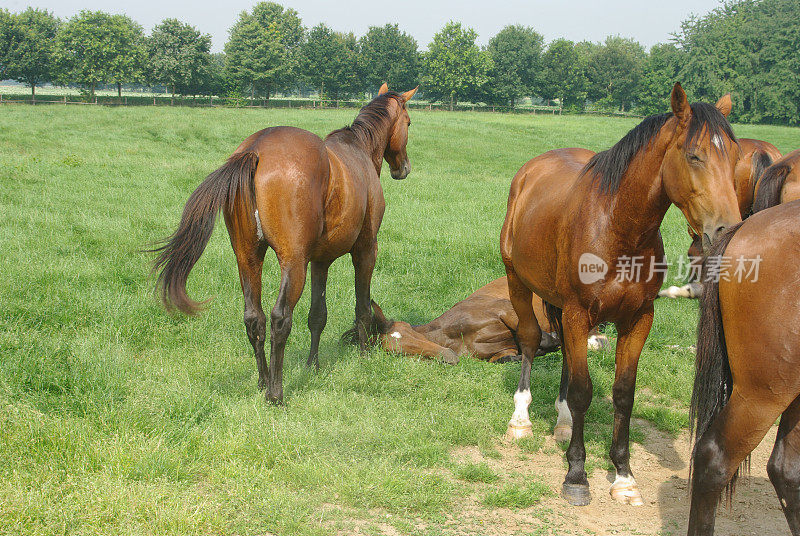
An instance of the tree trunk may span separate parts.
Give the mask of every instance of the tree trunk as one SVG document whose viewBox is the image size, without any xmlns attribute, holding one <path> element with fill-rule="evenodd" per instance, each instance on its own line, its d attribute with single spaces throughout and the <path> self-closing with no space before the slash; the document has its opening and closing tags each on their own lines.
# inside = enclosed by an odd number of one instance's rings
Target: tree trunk
<svg viewBox="0 0 800 536">
<path fill-rule="evenodd" d="M 450 97 L 450 101 L 449 110 L 452 111 L 453 111 L 454 96 L 454 92 L 451 92 Z"/>
<path fill-rule="evenodd" d="M 122 104 L 121 84 L 120 82 L 119 82 L 117 82 L 118 96 L 118 103 L 121 104 Z"/>
<path fill-rule="evenodd" d="M 35 81 L 30 84 L 31 86 L 32 98 L 32 102 L 35 103 L 36 99 L 35 91 L 36 85 Z"/>
<path fill-rule="evenodd" d="M 95 94 L 95 84 L 93 81 L 90 86 L 90 99 L 93 100 L 94 100 Z"/>
</svg>

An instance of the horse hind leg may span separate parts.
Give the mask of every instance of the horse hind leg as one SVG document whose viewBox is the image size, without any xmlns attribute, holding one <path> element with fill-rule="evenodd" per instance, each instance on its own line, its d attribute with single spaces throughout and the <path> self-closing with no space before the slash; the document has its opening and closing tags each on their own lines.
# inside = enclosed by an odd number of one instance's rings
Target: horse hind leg
<svg viewBox="0 0 800 536">
<path fill-rule="evenodd" d="M 308 319 L 308 325 L 311 335 L 311 344 L 309 356 L 307 362 L 307 366 L 315 366 L 319 369 L 319 345 L 321 334 L 324 329 L 327 322 L 326 288 L 328 273 L 331 262 L 311 262 L 311 304 Z"/>
<path fill-rule="evenodd" d="M 765 400 L 752 393 L 741 394 L 735 385 L 731 397 L 721 412 L 714 418 L 706 431 L 696 442 L 692 456 L 691 501 L 688 536 L 707 536 L 713 534 L 716 510 L 723 490 L 729 485 L 743 461 L 760 442 L 786 405 L 781 406 L 774 400 Z"/>
<path fill-rule="evenodd" d="M 519 320 L 517 332 L 517 337 L 522 355 L 521 373 L 517 389 L 514 395 L 515 408 L 508 425 L 507 436 L 514 439 L 532 435 L 532 426 L 529 416 L 529 406 L 532 401 L 530 390 L 530 374 L 532 362 L 540 343 L 541 337 L 541 330 L 536 319 L 532 305 L 532 293 L 511 268 L 507 267 L 509 294 L 512 305 Z"/>
<path fill-rule="evenodd" d="M 783 511 L 793 536 L 800 536 L 800 425 L 800 398 L 798 396 L 782 415 L 774 448 L 767 467 L 769 477 L 776 491 Z"/>
<path fill-rule="evenodd" d="M 247 222 L 227 212 L 225 218 L 232 244 L 236 257 L 244 299 L 244 322 L 249 340 L 253 348 L 258 372 L 258 389 L 263 390 L 267 387 L 268 377 L 268 369 L 264 350 L 266 333 L 266 316 L 262 308 L 262 270 L 264 257 L 268 246 L 252 230 Z"/>
<path fill-rule="evenodd" d="M 281 404 L 283 399 L 283 392 L 282 371 L 286 344 L 292 327 L 293 311 L 302 293 L 305 282 L 308 263 L 308 259 L 301 256 L 293 256 L 283 260 L 278 254 L 281 271 L 281 281 L 278 297 L 271 313 L 271 329 L 270 362 L 266 398 L 267 402 Z"/>
</svg>

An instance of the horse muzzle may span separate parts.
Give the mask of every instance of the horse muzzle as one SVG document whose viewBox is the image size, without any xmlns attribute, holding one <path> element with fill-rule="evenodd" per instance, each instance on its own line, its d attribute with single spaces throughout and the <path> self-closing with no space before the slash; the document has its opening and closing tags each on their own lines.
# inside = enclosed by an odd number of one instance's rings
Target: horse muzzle
<svg viewBox="0 0 800 536">
<path fill-rule="evenodd" d="M 410 162 L 406 161 L 401 168 L 397 169 L 390 169 L 391 175 L 393 179 L 398 180 L 402 180 L 406 178 L 411 171 L 411 167 Z"/>
</svg>

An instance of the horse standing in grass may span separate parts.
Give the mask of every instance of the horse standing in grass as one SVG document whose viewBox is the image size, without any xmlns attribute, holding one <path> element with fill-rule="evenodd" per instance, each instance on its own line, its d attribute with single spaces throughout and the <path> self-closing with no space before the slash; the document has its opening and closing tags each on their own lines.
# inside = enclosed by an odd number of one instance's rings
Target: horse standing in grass
<svg viewBox="0 0 800 536">
<path fill-rule="evenodd" d="M 758 182 L 753 207 L 754 213 L 776 205 L 789 202 L 800 198 L 800 148 L 788 154 L 776 162 L 765 171 Z"/>
<path fill-rule="evenodd" d="M 362 352 L 366 347 L 370 315 L 370 286 L 377 253 L 377 235 L 386 206 L 379 177 L 383 160 L 387 160 L 393 179 L 405 179 L 411 168 L 406 150 L 410 121 L 406 105 L 417 89 L 401 93 L 390 92 L 384 83 L 377 97 L 362 108 L 352 125 L 332 132 L 323 140 L 311 132 L 291 127 L 270 127 L 247 137 L 223 166 L 209 175 L 188 199 L 177 231 L 159 249 L 154 269 L 161 269 L 158 282 L 163 302 L 188 314 L 196 312 L 200 304 L 188 298 L 185 285 L 190 271 L 200 257 L 212 233 L 217 212 L 222 210 L 237 261 L 245 301 L 244 324 L 255 353 L 260 389 L 266 389 L 266 400 L 280 404 L 283 398 L 282 373 L 285 347 L 292 325 L 292 314 L 303 290 L 309 262 L 311 266 L 311 305 L 307 324 L 311 332 L 311 346 L 307 364 L 318 366 L 319 340 L 327 320 L 325 293 L 329 265 L 336 259 L 350 252 L 355 271 L 355 323 Z M 263 258 L 268 248 L 274 249 L 281 271 L 279 294 L 271 315 L 269 368 L 265 356 L 266 317 L 261 304 Z"/>
<path fill-rule="evenodd" d="M 739 468 L 780 416 L 780 422 L 775 445 L 766 468 L 793 535 L 800 536 L 800 376 L 800 288 L 796 283 L 800 278 L 800 200 L 755 213 L 741 225 L 729 229 L 714 246 L 708 259 L 728 259 L 715 262 L 720 277 L 711 277 L 711 271 L 706 272 L 698 332 L 696 367 L 691 413 L 696 440 L 692 457 L 691 502 L 688 536 L 711 536 L 714 531 L 715 513 L 723 489 L 727 486 L 729 494 L 733 492 Z M 739 258 L 745 262 L 744 271 L 737 274 Z M 761 259 L 753 272 L 754 259 Z"/>
<path fill-rule="evenodd" d="M 669 206 L 674 202 L 708 245 L 723 229 L 741 220 L 731 177 L 740 152 L 726 117 L 733 105 L 728 94 L 715 107 L 705 103 L 690 104 L 680 84 L 676 84 L 671 95 L 672 113 L 648 117 L 608 151 L 596 154 L 584 149 L 553 150 L 529 161 L 518 171 L 511 184 L 507 213 L 501 234 L 501 254 L 507 271 L 510 299 L 519 319 L 517 334 L 523 357 L 520 380 L 514 397 L 515 409 L 508 430 L 515 438 L 532 433 L 529 417 L 531 364 L 542 335 L 531 306 L 533 291 L 548 303 L 551 324 L 563 325 L 562 347 L 566 363 L 561 385 L 566 384 L 567 415 L 558 418 L 571 420 L 571 439 L 566 455 L 570 466 L 563 485 L 563 494 L 572 505 L 586 505 L 591 501 L 585 469 L 584 418 L 592 397 L 592 383 L 588 373 L 586 340 L 590 329 L 605 320 L 617 324 L 616 373 L 613 389 L 614 423 L 610 456 L 618 474 L 610 492 L 615 500 L 637 506 L 643 502 L 629 466 L 629 430 L 638 360 L 653 321 L 653 303 L 664 278 L 664 250 L 659 228 Z M 639 276 L 621 271 L 632 258 L 639 259 Z"/>
</svg>

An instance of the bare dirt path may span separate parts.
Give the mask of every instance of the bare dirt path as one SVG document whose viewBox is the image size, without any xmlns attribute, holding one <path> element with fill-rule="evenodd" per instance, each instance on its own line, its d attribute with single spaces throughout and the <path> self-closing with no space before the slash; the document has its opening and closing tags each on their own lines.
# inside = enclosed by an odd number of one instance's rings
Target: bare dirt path
<svg viewBox="0 0 800 536">
<path fill-rule="evenodd" d="M 586 507 L 571 507 L 557 494 L 564 475 L 563 453 L 550 437 L 539 453 L 526 455 L 512 442 L 503 442 L 497 446 L 502 456 L 498 459 L 484 458 L 476 447 L 461 449 L 452 455 L 460 463 L 485 461 L 503 482 L 533 474 L 552 487 L 554 494 L 533 507 L 520 510 L 486 507 L 480 502 L 489 487 L 498 484 L 475 484 L 475 492 L 453 511 L 446 532 L 454 534 L 480 534 L 495 535 L 518 534 L 555 535 L 678 535 L 686 533 L 689 501 L 687 483 L 690 449 L 688 433 L 673 438 L 644 421 L 638 421 L 634 424 L 645 431 L 645 443 L 632 445 L 632 466 L 645 502 L 643 507 L 620 506 L 607 493 L 614 476 L 603 469 L 596 469 L 589 480 L 593 497 L 592 503 Z M 789 530 L 766 472 L 766 464 L 772 449 L 777 428 L 774 427 L 753 454 L 750 477 L 741 478 L 731 509 L 719 508 L 716 534 L 720 536 L 768 536 L 789 534 Z"/>
</svg>

